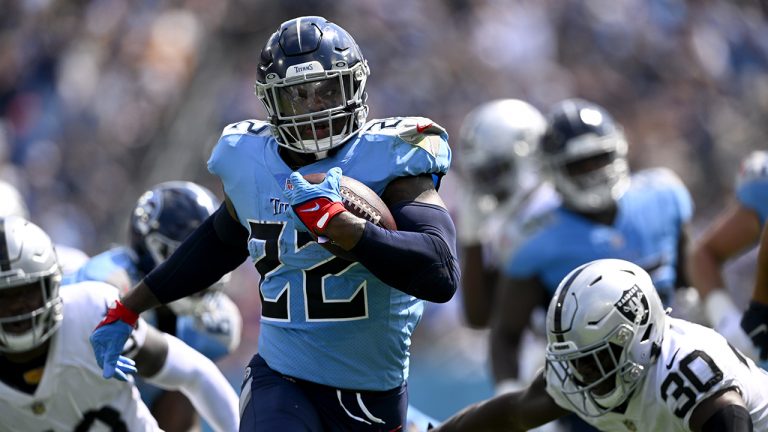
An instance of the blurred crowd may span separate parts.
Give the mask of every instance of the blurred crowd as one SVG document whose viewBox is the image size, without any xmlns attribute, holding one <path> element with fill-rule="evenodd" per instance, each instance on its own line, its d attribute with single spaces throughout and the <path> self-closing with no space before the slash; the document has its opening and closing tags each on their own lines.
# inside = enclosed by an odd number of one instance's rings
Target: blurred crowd
<svg viewBox="0 0 768 432">
<path fill-rule="evenodd" d="M 368 89 L 372 118 L 400 115 L 429 116 L 455 135 L 464 115 L 479 103 L 502 96 L 524 99 L 544 110 L 556 101 L 576 95 L 603 105 L 624 125 L 630 145 L 630 161 L 634 169 L 660 165 L 674 169 L 691 190 L 696 206 L 696 222 L 705 224 L 730 196 L 738 161 L 751 150 L 768 147 L 768 3 L 761 1 L 694 0 L 336 0 L 332 1 L 200 0 L 19 0 L 0 3 L 0 177 L 18 186 L 27 200 L 33 218 L 57 241 L 93 254 L 126 239 L 128 215 L 141 191 L 162 180 L 192 180 L 221 192 L 204 163 L 225 124 L 264 115 L 252 88 L 261 45 L 282 21 L 300 15 L 321 15 L 345 27 L 356 39 L 371 67 Z M 239 275 L 244 281 L 238 294 L 246 323 L 242 349 L 250 355 L 254 349 L 258 310 L 250 268 Z M 450 205 L 456 179 L 448 176 L 443 190 Z M 240 367 L 246 362 L 236 356 L 231 365 Z"/>
</svg>

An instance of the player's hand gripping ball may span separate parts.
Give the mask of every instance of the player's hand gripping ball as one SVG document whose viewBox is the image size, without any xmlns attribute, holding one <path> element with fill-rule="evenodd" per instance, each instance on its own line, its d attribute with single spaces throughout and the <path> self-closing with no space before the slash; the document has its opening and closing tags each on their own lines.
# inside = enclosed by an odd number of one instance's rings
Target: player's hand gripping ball
<svg viewBox="0 0 768 432">
<path fill-rule="evenodd" d="M 382 199 L 371 189 L 363 183 L 353 178 L 346 176 L 342 176 L 340 180 L 340 196 L 345 209 L 354 215 L 364 219 L 378 226 L 391 230 L 397 229 L 394 219 L 389 209 Z M 356 261 L 353 255 L 329 241 L 319 243 L 336 256 L 352 261 Z M 326 173 L 311 173 L 303 176 L 309 183 L 318 184 L 322 182 L 325 178 Z"/>
</svg>

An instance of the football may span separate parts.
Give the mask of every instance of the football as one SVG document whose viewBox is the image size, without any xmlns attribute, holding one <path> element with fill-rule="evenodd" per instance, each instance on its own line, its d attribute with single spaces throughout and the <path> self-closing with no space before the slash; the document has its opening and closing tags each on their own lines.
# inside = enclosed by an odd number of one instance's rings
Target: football
<svg viewBox="0 0 768 432">
<path fill-rule="evenodd" d="M 371 189 L 361 182 L 353 178 L 346 176 L 342 176 L 340 183 L 340 191 L 344 207 L 353 214 L 383 228 L 391 230 L 397 230 L 396 224 L 392 215 L 384 201 Z M 337 256 L 351 261 L 355 261 L 351 254 L 330 242 L 329 242 L 319 244 Z M 309 182 L 315 184 L 322 182 L 325 177 L 325 173 L 310 173 L 302 176 Z"/>
</svg>

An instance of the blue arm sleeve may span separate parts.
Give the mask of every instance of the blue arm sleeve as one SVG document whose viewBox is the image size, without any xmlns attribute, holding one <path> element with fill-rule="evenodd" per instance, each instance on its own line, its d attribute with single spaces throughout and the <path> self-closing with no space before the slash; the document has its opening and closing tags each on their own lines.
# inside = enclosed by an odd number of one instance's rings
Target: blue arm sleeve
<svg viewBox="0 0 768 432">
<path fill-rule="evenodd" d="M 386 230 L 368 222 L 360 240 L 351 251 L 356 257 L 371 273 L 390 286 L 421 299 L 441 303 L 449 301 L 457 289 L 460 279 L 460 268 L 457 261 L 455 227 L 447 211 L 439 206 L 416 202 L 406 202 L 394 206 L 391 210 L 398 227 L 397 231 Z"/>
<path fill-rule="evenodd" d="M 225 203 L 220 208 L 204 221 L 178 248 L 169 258 L 158 266 L 144 278 L 144 282 L 162 303 L 167 303 L 204 290 L 218 280 L 225 274 L 233 270 L 243 262 L 247 256 L 247 230 L 228 214 Z"/>
</svg>

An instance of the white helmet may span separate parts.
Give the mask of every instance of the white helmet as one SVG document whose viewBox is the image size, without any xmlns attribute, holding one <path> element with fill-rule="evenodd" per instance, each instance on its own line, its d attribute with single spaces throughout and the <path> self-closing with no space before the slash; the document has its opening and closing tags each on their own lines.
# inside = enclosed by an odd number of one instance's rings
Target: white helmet
<svg viewBox="0 0 768 432">
<path fill-rule="evenodd" d="M 17 216 L 27 219 L 29 218 L 29 212 L 24 200 L 16 187 L 7 182 L 0 180 L 0 217 Z"/>
<path fill-rule="evenodd" d="M 560 284 L 549 306 L 547 316 L 547 381 L 564 395 L 577 411 L 587 416 L 599 416 L 622 404 L 642 380 L 652 364 L 657 360 L 665 328 L 666 312 L 648 273 L 636 265 L 626 261 L 614 259 L 602 259 L 585 264 L 570 272 Z"/>
<path fill-rule="evenodd" d="M 546 126 L 544 116 L 529 103 L 516 99 L 499 99 L 482 104 L 471 111 L 465 118 L 461 126 L 456 160 L 461 170 L 475 185 L 475 189 L 489 193 L 497 202 L 513 197 L 519 193 L 533 187 L 536 182 L 535 174 L 537 170 L 531 165 L 537 163 L 535 159 L 525 159 L 535 152 Z"/>
<path fill-rule="evenodd" d="M 629 183 L 629 171 L 627 159 L 628 146 L 622 129 L 605 109 L 593 103 L 579 99 L 569 99 L 556 104 L 547 117 L 547 129 L 541 142 L 540 153 L 544 169 L 551 177 L 557 190 L 561 195 L 565 203 L 576 210 L 588 212 L 602 211 L 611 207 L 627 190 Z"/>
<path fill-rule="evenodd" d="M 39 346 L 53 334 L 60 324 L 62 317 L 62 301 L 59 295 L 59 287 L 61 280 L 61 272 L 52 241 L 44 231 L 32 223 L 20 217 L 12 216 L 7 218 L 0 218 L 0 352 L 25 352 Z"/>
</svg>

